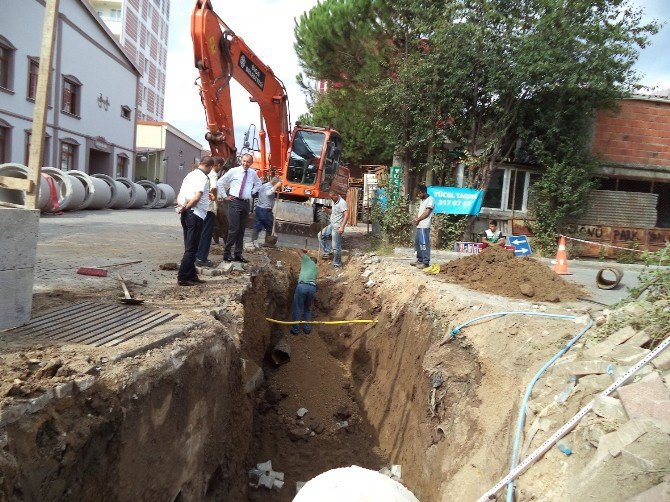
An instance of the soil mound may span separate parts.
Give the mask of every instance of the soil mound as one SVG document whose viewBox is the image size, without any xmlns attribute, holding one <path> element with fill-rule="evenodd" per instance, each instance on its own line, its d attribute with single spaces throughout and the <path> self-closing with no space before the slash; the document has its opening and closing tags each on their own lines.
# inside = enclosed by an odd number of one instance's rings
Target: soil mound
<svg viewBox="0 0 670 502">
<path fill-rule="evenodd" d="M 556 302 L 573 300 L 587 295 L 581 288 L 564 280 L 553 272 L 547 266 L 528 257 L 516 258 L 513 252 L 496 247 L 485 249 L 482 253 L 460 258 L 450 262 L 442 267 L 442 273 L 446 275 L 448 280 L 473 289 L 515 298 L 531 298 L 536 301 Z"/>
</svg>

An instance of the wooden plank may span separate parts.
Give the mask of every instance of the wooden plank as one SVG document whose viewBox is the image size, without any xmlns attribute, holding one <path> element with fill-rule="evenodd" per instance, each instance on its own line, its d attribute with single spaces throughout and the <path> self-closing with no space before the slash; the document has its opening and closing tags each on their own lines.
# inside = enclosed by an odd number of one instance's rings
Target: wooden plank
<svg viewBox="0 0 670 502">
<path fill-rule="evenodd" d="M 39 181 L 41 174 L 41 161 L 45 143 L 45 129 L 48 110 L 48 95 L 52 64 L 59 0 L 46 0 L 40 57 L 39 71 L 36 92 L 33 122 L 28 170 L 28 180 L 34 184 L 31 191 L 26 193 L 25 203 L 26 209 L 37 209 L 39 197 Z"/>
<path fill-rule="evenodd" d="M 0 187 L 10 189 L 16 190 L 20 190 L 26 192 L 32 192 L 34 186 L 34 182 L 30 180 L 22 178 L 11 177 L 7 176 L 0 176 Z"/>
</svg>

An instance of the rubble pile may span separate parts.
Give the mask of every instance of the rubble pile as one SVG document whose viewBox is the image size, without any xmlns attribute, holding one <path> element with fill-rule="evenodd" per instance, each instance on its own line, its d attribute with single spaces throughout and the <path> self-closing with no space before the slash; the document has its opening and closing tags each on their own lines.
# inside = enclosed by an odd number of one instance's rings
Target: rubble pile
<svg viewBox="0 0 670 502">
<path fill-rule="evenodd" d="M 561 440 L 568 452 L 554 448 L 530 472 L 557 470 L 554 489 L 563 496 L 593 494 L 601 498 L 611 490 L 611 495 L 620 500 L 651 490 L 649 494 L 670 492 L 670 376 L 670 348 L 664 351 L 608 396 L 599 395 L 663 340 L 650 336 L 647 331 L 633 328 L 638 325 L 641 312 L 656 308 L 648 302 L 636 302 L 612 312 L 605 311 L 597 320 L 598 330 L 581 348 L 575 348 L 560 359 L 537 385 L 528 404 L 528 412 L 521 458 L 525 457 L 566 423 L 584 406 L 594 399 L 593 411 L 585 416 L 573 431 Z M 526 493 L 544 489 L 533 479 L 527 479 Z M 649 325 L 645 328 L 650 332 L 656 327 Z M 664 338 L 669 335 L 666 324 Z M 644 500 L 658 500 L 652 497 Z"/>
</svg>

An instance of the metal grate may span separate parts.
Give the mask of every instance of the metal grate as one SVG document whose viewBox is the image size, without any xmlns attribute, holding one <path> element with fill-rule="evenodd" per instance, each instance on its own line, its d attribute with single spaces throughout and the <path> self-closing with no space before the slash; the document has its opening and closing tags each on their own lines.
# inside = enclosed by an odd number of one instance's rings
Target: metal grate
<svg viewBox="0 0 670 502">
<path fill-rule="evenodd" d="M 40 339 L 64 343 L 73 343 L 110 347 L 116 346 L 169 321 L 175 318 L 180 314 L 143 307 L 131 307 L 115 304 L 103 304 L 88 302 L 83 302 L 39 316 L 33 319 L 26 325 L 8 330 L 4 333 L 30 338 L 36 340 Z"/>
</svg>

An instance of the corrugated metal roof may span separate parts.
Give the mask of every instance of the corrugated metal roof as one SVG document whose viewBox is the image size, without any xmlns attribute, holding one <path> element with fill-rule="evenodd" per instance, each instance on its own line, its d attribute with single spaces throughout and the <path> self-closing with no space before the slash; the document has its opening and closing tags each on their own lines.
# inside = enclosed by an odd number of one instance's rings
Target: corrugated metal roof
<svg viewBox="0 0 670 502">
<path fill-rule="evenodd" d="M 657 221 L 657 206 L 658 194 L 617 191 L 594 190 L 589 197 L 589 208 L 584 216 L 579 218 L 579 223 L 595 225 L 618 226 L 638 228 L 654 228 Z"/>
</svg>

